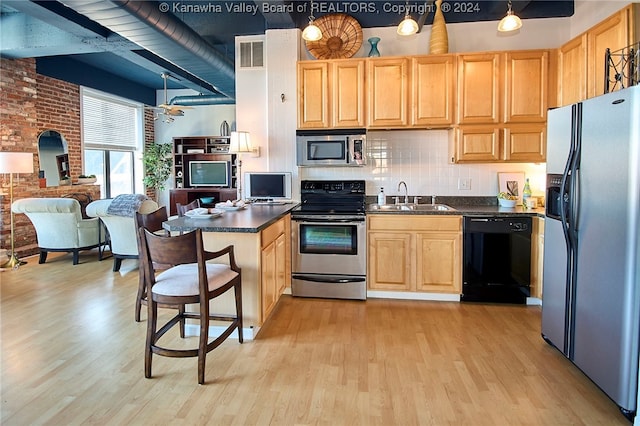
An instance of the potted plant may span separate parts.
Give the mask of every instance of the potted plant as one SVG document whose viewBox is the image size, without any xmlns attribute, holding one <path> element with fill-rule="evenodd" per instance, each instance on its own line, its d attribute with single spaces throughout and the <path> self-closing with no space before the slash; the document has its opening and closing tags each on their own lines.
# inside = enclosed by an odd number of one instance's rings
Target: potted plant
<svg viewBox="0 0 640 426">
<path fill-rule="evenodd" d="M 143 182 L 145 187 L 154 189 L 156 201 L 157 203 L 158 191 L 165 189 L 165 183 L 171 174 L 173 163 L 171 155 L 172 151 L 172 144 L 160 144 L 155 142 L 146 146 L 142 157 L 144 168 L 144 175 Z"/>
<path fill-rule="evenodd" d="M 92 184 L 96 182 L 97 181 L 97 177 L 93 174 L 89 175 L 80 174 L 82 175 L 79 175 L 78 182 L 80 184 Z"/>
</svg>

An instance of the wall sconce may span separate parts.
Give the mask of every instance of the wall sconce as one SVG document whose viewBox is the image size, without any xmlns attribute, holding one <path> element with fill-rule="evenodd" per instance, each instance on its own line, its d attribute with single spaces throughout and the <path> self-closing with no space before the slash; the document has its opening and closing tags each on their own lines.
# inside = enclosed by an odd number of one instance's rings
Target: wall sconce
<svg viewBox="0 0 640 426">
<path fill-rule="evenodd" d="M 508 0 L 508 9 L 507 14 L 499 23 L 498 27 L 498 31 L 503 32 L 507 32 L 514 31 L 522 27 L 522 21 L 518 16 L 513 13 L 512 8 L 512 4 L 511 0 Z"/>
<path fill-rule="evenodd" d="M 14 216 L 11 207 L 13 203 L 13 173 L 33 173 L 33 153 L 13 152 L 0 152 L 0 173 L 6 173 L 10 174 L 10 205 L 9 209 L 10 213 L 11 250 L 10 259 L 0 265 L 0 269 L 13 269 L 27 262 L 24 262 L 19 260 L 15 252 L 14 241 Z"/>
<path fill-rule="evenodd" d="M 417 22 L 413 19 L 409 13 L 409 4 L 407 0 L 406 7 L 405 16 L 397 28 L 397 34 L 404 36 L 412 35 L 417 33 L 419 28 Z"/>
<path fill-rule="evenodd" d="M 319 41 L 322 37 L 322 32 L 318 26 L 314 24 L 315 17 L 314 19 L 313 13 L 314 5 L 313 7 L 313 0 L 311 3 L 311 9 L 309 18 L 309 22 L 307 26 L 303 31 L 302 36 L 303 39 L 309 41 Z"/>
<path fill-rule="evenodd" d="M 237 176 L 237 196 L 239 200 L 243 200 L 242 183 L 242 161 L 241 156 L 244 154 L 251 153 L 253 157 L 260 157 L 260 151 L 259 147 L 252 147 L 249 132 L 243 131 L 235 131 L 231 132 L 230 139 L 229 153 L 237 155 L 236 161 L 237 167 L 236 178 Z"/>
</svg>

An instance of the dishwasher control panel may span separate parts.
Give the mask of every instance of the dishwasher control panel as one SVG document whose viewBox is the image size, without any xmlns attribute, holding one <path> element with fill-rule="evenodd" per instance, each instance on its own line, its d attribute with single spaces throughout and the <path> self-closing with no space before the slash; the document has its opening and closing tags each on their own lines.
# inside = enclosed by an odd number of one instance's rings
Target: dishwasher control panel
<svg viewBox="0 0 640 426">
<path fill-rule="evenodd" d="M 531 234 L 532 224 L 531 217 L 496 216 L 479 217 L 470 216 L 464 217 L 464 232 L 491 233 L 505 233 L 522 232 Z"/>
</svg>

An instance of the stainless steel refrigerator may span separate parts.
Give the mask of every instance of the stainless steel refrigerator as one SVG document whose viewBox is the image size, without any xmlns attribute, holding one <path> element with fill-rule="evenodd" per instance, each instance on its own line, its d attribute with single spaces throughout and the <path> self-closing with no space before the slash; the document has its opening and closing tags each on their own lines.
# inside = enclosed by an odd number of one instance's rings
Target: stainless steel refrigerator
<svg viewBox="0 0 640 426">
<path fill-rule="evenodd" d="M 544 250 L 542 337 L 562 352 L 615 402 L 629 419 L 634 418 L 638 402 L 640 319 L 640 184 L 640 85 L 549 111 L 547 141 L 547 190 Z"/>
</svg>

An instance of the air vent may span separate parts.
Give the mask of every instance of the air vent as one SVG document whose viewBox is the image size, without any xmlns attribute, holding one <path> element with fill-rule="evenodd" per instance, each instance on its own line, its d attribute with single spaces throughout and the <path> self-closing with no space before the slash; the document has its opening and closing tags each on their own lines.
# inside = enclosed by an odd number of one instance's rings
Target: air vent
<svg viewBox="0 0 640 426">
<path fill-rule="evenodd" d="M 240 50 L 240 68 L 260 68 L 264 67 L 264 41 L 255 41 L 253 42 L 239 42 Z"/>
</svg>

